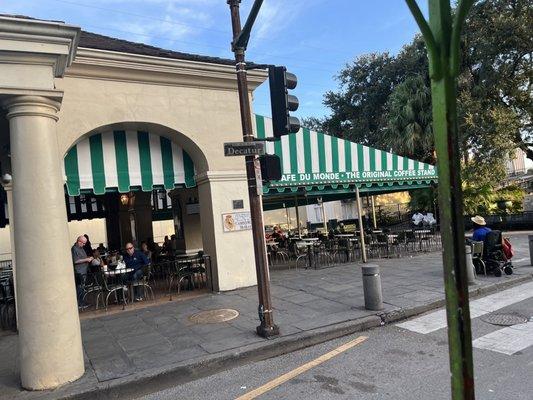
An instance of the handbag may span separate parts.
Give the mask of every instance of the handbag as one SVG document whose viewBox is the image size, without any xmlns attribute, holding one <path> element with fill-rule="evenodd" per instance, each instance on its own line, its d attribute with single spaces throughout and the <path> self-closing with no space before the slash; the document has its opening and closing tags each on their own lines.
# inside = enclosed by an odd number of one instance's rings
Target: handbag
<svg viewBox="0 0 533 400">
<path fill-rule="evenodd" d="M 503 241 L 503 251 L 507 259 L 511 259 L 514 255 L 514 252 L 511 244 L 508 238 L 504 238 Z"/>
</svg>

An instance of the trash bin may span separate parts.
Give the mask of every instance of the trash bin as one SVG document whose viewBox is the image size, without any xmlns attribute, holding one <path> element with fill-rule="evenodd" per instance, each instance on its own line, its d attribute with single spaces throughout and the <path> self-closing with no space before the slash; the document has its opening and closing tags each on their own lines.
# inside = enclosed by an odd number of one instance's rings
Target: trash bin
<svg viewBox="0 0 533 400">
<path fill-rule="evenodd" d="M 379 266 L 375 264 L 366 264 L 362 266 L 363 282 L 363 287 L 365 304 L 365 308 L 369 310 L 379 311 L 383 309 L 382 291 L 380 274 L 379 270 Z"/>
</svg>

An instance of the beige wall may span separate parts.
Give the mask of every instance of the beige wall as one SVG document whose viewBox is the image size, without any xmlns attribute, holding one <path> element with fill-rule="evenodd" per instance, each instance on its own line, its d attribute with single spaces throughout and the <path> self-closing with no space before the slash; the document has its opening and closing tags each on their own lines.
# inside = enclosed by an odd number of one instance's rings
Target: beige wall
<svg viewBox="0 0 533 400">
<path fill-rule="evenodd" d="M 242 140 L 239 104 L 233 67 L 129 55 L 111 55 L 106 52 L 81 49 L 74 63 L 67 71 L 65 78 L 56 80 L 56 87 L 65 92 L 57 126 L 59 149 L 63 155 L 78 141 L 102 129 L 142 129 L 166 137 L 180 145 L 192 158 L 199 179 L 198 196 L 201 206 L 201 215 L 187 215 L 185 204 L 182 205 L 187 250 L 201 248 L 214 257 L 215 270 L 218 275 L 215 287 L 221 290 L 229 290 L 244 286 L 255 285 L 256 278 L 251 230 L 226 234 L 222 232 L 221 214 L 232 210 L 231 199 L 245 199 L 245 211 L 249 211 L 248 198 L 243 157 L 223 157 L 223 142 Z M 250 79 L 252 89 L 265 79 L 264 72 L 252 72 Z"/>
<path fill-rule="evenodd" d="M 9 226 L 4 227 L 6 228 L 0 228 L 0 261 L 4 260 L 8 260 L 12 259 L 11 254 L 10 233 Z"/>
<path fill-rule="evenodd" d="M 174 233 L 174 229 L 173 220 L 165 220 L 161 221 L 153 221 L 152 225 L 153 227 L 153 232 L 154 238 L 153 236 L 154 241 L 161 244 L 164 240 L 164 237 L 168 235 L 169 237 Z"/>
</svg>

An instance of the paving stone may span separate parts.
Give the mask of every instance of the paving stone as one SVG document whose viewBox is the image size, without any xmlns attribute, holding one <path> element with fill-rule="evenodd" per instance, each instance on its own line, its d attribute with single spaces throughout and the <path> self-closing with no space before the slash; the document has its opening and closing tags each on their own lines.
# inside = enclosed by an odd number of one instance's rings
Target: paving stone
<svg viewBox="0 0 533 400">
<path fill-rule="evenodd" d="M 98 381 L 102 382 L 126 376 L 136 372 L 136 366 L 123 354 L 122 354 L 111 357 L 107 356 L 91 359 L 91 364 L 97 377 Z"/>
<path fill-rule="evenodd" d="M 154 332 L 154 333 L 124 337 L 117 340 L 119 344 L 124 350 L 127 353 L 156 345 L 170 345 L 170 342 L 163 336 L 159 334 Z"/>
<path fill-rule="evenodd" d="M 107 356 L 110 357 L 117 356 L 123 353 L 123 350 L 117 341 L 114 338 L 110 337 L 102 340 L 97 341 L 93 341 L 87 342 L 85 339 L 83 342 L 84 349 L 89 359 L 105 357 Z"/>
</svg>

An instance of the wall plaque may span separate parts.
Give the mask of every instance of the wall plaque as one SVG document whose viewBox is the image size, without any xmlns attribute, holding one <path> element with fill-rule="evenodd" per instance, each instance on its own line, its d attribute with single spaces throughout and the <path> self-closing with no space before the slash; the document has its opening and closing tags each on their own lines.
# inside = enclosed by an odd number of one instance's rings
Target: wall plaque
<svg viewBox="0 0 533 400">
<path fill-rule="evenodd" d="M 235 210 L 239 209 L 243 209 L 244 207 L 244 202 L 241 198 L 240 200 L 233 200 L 233 209 Z"/>
<path fill-rule="evenodd" d="M 229 232 L 247 230 L 251 230 L 252 228 L 251 217 L 250 212 L 234 212 L 232 213 L 226 213 L 222 214 L 223 230 L 225 232 Z"/>
</svg>

